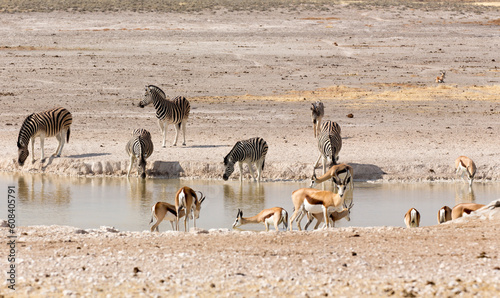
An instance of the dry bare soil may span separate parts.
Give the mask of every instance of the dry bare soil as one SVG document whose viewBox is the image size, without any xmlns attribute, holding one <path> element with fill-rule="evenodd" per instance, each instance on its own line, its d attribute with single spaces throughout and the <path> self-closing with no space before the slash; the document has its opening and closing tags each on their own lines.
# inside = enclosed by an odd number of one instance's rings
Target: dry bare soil
<svg viewBox="0 0 500 298">
<path fill-rule="evenodd" d="M 337 121 L 342 127 L 343 146 L 339 160 L 355 166 L 355 179 L 412 181 L 450 179 L 454 177 L 453 161 L 460 155 L 467 155 L 478 163 L 478 181 L 499 180 L 500 127 L 499 14 L 493 1 L 486 6 L 464 1 L 424 2 L 341 2 L 332 4 L 295 2 L 293 7 L 274 0 L 271 8 L 250 0 L 243 9 L 217 4 L 220 9 L 209 10 L 187 1 L 189 9 L 127 9 L 127 0 L 121 9 L 94 7 L 96 0 L 59 8 L 32 0 L 32 13 L 23 1 L 1 3 L 0 34 L 0 151 L 0 170 L 10 172 L 40 172 L 67 175 L 126 175 L 128 160 L 124 147 L 133 129 L 141 127 L 151 131 L 156 150 L 148 161 L 148 177 L 222 178 L 222 159 L 237 140 L 261 135 L 270 145 L 263 176 L 267 180 L 309 178 L 318 155 L 310 118 L 310 103 L 321 99 L 325 105 L 325 120 Z M 351 228 L 309 233 L 237 233 L 221 231 L 161 234 L 90 231 L 61 227 L 31 227 L 19 229 L 18 256 L 18 295 L 50 296 L 78 294 L 101 297 L 109 293 L 128 295 L 181 295 L 306 296 L 335 295 L 356 296 L 475 295 L 489 297 L 498 295 L 499 274 L 498 251 L 498 220 L 476 220 L 411 230 L 395 228 Z M 25 116 L 57 106 L 64 106 L 74 114 L 70 141 L 65 147 L 61 158 L 51 158 L 41 164 L 37 140 L 35 164 L 17 165 L 16 139 Z M 174 134 L 171 126 L 167 138 L 168 147 L 162 148 L 153 107 L 137 108 L 146 84 L 159 85 L 169 96 L 184 95 L 190 100 L 192 108 L 187 130 L 187 146 L 170 146 Z M 55 139 L 45 140 L 46 154 L 51 154 L 57 146 Z M 435 84 L 435 78 L 442 70 L 446 71 L 445 84 Z M 6 246 L 2 246 L 1 268 L 7 269 Z M 1 294 L 15 295 L 2 283 Z"/>
</svg>

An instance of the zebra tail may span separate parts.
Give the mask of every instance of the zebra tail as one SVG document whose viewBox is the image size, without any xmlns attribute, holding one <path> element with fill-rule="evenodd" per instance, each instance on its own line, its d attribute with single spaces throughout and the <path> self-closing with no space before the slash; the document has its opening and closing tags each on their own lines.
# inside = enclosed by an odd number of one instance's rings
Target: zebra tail
<svg viewBox="0 0 500 298">
<path fill-rule="evenodd" d="M 70 136 L 70 127 L 68 127 L 66 139 L 66 142 L 69 142 Z"/>
<path fill-rule="evenodd" d="M 182 122 L 181 122 L 177 124 L 179 130 L 180 128 L 181 130 L 181 126 Z"/>
<path fill-rule="evenodd" d="M 265 157 L 262 162 L 262 166 L 261 169 L 263 172 L 264 168 L 265 162 Z"/>
</svg>

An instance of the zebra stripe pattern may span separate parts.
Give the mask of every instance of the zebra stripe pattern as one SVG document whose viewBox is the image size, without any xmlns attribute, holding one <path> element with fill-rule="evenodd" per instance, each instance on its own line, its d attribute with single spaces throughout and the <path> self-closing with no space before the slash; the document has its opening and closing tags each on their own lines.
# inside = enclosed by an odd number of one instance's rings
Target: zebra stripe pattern
<svg viewBox="0 0 500 298">
<path fill-rule="evenodd" d="M 318 166 L 320 160 L 323 156 L 323 169 L 326 173 L 326 164 L 329 159 L 331 161 L 329 167 L 337 164 L 338 158 L 339 153 L 342 147 L 341 130 L 340 126 L 336 122 L 330 121 L 326 121 L 321 125 L 321 130 L 318 137 L 318 147 L 320 154 L 314 168 Z"/>
<path fill-rule="evenodd" d="M 227 156 L 224 157 L 225 171 L 223 175 L 223 180 L 228 180 L 229 176 L 234 172 L 234 164 L 238 161 L 240 172 L 240 182 L 243 178 L 242 163 L 247 163 L 252 177 L 256 181 L 252 167 L 252 163 L 255 163 L 258 174 L 257 180 L 260 181 L 263 168 L 264 170 L 265 157 L 268 151 L 268 146 L 265 140 L 259 137 L 238 141 L 233 147 Z"/>
<path fill-rule="evenodd" d="M 132 138 L 128 142 L 126 146 L 126 151 L 130 158 L 130 162 L 127 177 L 129 177 L 133 164 L 136 158 L 138 161 L 138 173 L 143 180 L 146 176 L 146 159 L 150 157 L 154 150 L 154 147 L 152 142 L 150 133 L 144 129 L 135 129 L 132 134 Z"/>
<path fill-rule="evenodd" d="M 26 118 L 23 123 L 20 130 L 17 143 L 18 151 L 18 162 L 21 167 L 29 155 L 28 145 L 31 139 L 32 163 L 34 163 L 34 143 L 36 137 L 40 137 L 41 149 L 41 161 L 45 162 L 44 149 L 44 137 L 56 137 L 59 143 L 56 152 L 52 155 L 60 158 L 65 141 L 69 143 L 70 131 L 70 127 L 72 123 L 72 114 L 66 109 L 60 107 L 38 113 L 33 113 Z M 66 134 L 66 141 L 64 137 Z"/>
<path fill-rule="evenodd" d="M 156 116 L 158 120 L 158 124 L 163 135 L 163 147 L 166 147 L 166 132 L 168 124 L 173 124 L 176 130 L 176 134 L 173 146 L 176 146 L 179 132 L 182 127 L 184 140 L 182 145 L 186 145 L 185 135 L 186 125 L 190 111 L 190 102 L 184 97 L 178 96 L 171 100 L 167 99 L 165 94 L 158 86 L 150 85 L 145 88 L 146 92 L 144 98 L 138 105 L 142 108 L 152 103 L 156 110 Z"/>
</svg>

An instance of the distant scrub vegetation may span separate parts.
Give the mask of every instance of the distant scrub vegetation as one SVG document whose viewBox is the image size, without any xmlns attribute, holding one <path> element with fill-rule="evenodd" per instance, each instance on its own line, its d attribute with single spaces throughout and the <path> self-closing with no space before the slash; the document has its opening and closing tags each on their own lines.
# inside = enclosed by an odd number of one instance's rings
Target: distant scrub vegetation
<svg viewBox="0 0 500 298">
<path fill-rule="evenodd" d="M 471 12 L 478 12 L 490 9 L 498 10 L 498 7 L 493 6 L 475 5 L 477 1 L 465 0 L 444 0 L 440 1 L 430 0 L 369 0 L 359 1 L 349 0 L 345 1 L 333 0 L 174 0 L 49 0 L 1 0 L 0 5 L 0 12 L 6 13 L 27 12 L 45 12 L 58 11 L 81 12 L 117 12 L 122 11 L 145 12 L 194 12 L 222 10 L 227 11 L 259 11 L 283 9 L 292 11 L 297 10 L 329 10 L 335 6 L 341 4 L 356 7 L 362 9 L 371 9 L 379 7 L 394 7 L 412 9 L 441 10 L 455 10 Z M 484 0 L 480 3 L 495 2 L 490 0 Z"/>
</svg>

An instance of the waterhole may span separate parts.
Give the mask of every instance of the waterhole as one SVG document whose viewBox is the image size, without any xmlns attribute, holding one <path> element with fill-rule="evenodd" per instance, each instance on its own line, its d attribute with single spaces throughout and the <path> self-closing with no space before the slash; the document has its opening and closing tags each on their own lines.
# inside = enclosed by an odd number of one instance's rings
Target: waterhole
<svg viewBox="0 0 500 298">
<path fill-rule="evenodd" d="M 123 231 L 139 231 L 148 230 L 151 217 L 151 206 L 158 201 L 173 203 L 175 194 L 180 187 L 187 186 L 202 192 L 206 197 L 196 226 L 205 229 L 231 228 L 239 209 L 243 210 L 245 217 L 252 216 L 264 209 L 278 206 L 286 209 L 291 217 L 293 210 L 291 194 L 294 190 L 308 186 L 308 181 L 298 182 L 250 182 L 205 180 L 163 179 L 149 179 L 143 180 L 136 178 L 69 177 L 41 174 L 20 174 L 0 173 L 0 185 L 4 192 L 4 200 L 1 200 L 2 212 L 0 218 L 7 219 L 7 194 L 8 186 L 14 186 L 16 190 L 16 226 L 49 225 L 64 225 L 87 229 L 111 226 Z M 500 183 L 475 183 L 470 190 L 466 182 L 458 180 L 453 182 L 411 183 L 381 183 L 355 182 L 353 191 L 347 194 L 347 198 L 353 200 L 354 204 L 349 222 L 344 219 L 337 222 L 335 227 L 404 226 L 403 216 L 410 207 L 417 208 L 421 215 L 421 226 L 437 225 L 437 210 L 445 205 L 452 207 L 458 203 L 471 202 L 486 204 L 500 198 Z M 263 230 L 264 226 L 251 224 L 240 227 L 244 230 Z M 333 190 L 333 183 L 327 182 L 315 188 L 329 190 Z M 160 226 L 160 231 L 171 230 L 170 222 L 163 222 Z"/>
</svg>

